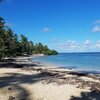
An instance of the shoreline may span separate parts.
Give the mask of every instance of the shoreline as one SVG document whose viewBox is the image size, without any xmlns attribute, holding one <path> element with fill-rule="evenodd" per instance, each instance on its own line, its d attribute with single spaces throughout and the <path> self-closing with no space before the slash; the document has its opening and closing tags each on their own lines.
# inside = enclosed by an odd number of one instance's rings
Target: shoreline
<svg viewBox="0 0 100 100">
<path fill-rule="evenodd" d="M 100 75 L 98 74 L 80 73 L 79 71 L 77 72 L 73 70 L 61 68 L 57 68 L 57 67 L 51 65 L 38 62 L 32 61 L 33 56 L 29 57 L 26 57 L 14 58 L 14 61 L 8 65 L 10 67 L 4 67 L 0 68 L 0 100 L 10 100 L 9 98 L 16 98 L 11 100 L 19 100 L 23 99 L 28 100 L 74 100 L 76 98 L 82 98 L 82 96 L 81 94 L 83 93 L 87 95 L 88 93 L 87 99 L 85 100 L 87 100 L 90 98 L 90 94 L 93 94 L 94 98 L 96 98 L 96 100 L 99 100 L 100 96 Z M 11 65 L 16 64 L 13 66 Z M 95 93 L 95 97 L 94 95 Z M 83 98 L 84 100 L 84 97 Z"/>
<path fill-rule="evenodd" d="M 49 63 L 44 62 L 40 61 L 36 61 L 45 65 L 46 63 L 46 65 L 55 66 L 53 67 L 59 68 L 68 69 L 80 72 L 88 73 L 95 74 L 100 74 L 100 70 L 99 69 L 95 69 L 90 67 L 84 68 L 84 66 L 81 68 L 77 67 L 79 66 L 73 66 L 75 65 L 71 66 L 67 65 L 69 66 L 66 65 L 62 65 Z M 34 60 L 35 59 L 31 60 L 34 61 Z"/>
<path fill-rule="evenodd" d="M 26 64 L 27 68 L 28 67 L 30 66 L 27 66 L 29 64 L 30 65 L 34 64 L 33 65 L 35 64 L 36 66 L 34 67 L 38 66 L 40 68 L 52 68 L 58 70 L 64 70 L 73 72 L 77 73 L 90 74 L 94 74 L 92 75 L 98 74 L 99 76 L 100 72 L 100 71 L 96 70 L 87 69 L 89 70 L 83 69 L 78 69 L 70 68 L 69 66 L 67 67 L 68 66 L 64 67 L 59 67 L 58 65 L 50 64 L 46 63 L 33 60 L 33 58 L 45 56 L 46 55 L 40 54 L 33 54 L 35 55 L 27 56 L 23 56 L 12 58 L 11 59 L 15 60 L 10 62 L 20 65 L 22 64 L 24 68 L 24 64 Z M 44 66 L 46 67 L 41 67 L 41 65 Z M 5 59 L 10 59 L 8 58 L 7 58 Z"/>
<path fill-rule="evenodd" d="M 100 74 L 100 70 L 90 69 L 82 69 L 76 67 L 78 66 L 74 66 L 77 68 L 73 68 L 73 66 L 64 66 L 66 67 L 62 66 L 62 67 L 58 65 L 45 63 L 43 62 L 36 61 L 32 60 L 32 57 L 31 60 L 33 63 L 36 62 L 46 65 L 52 66 L 58 69 L 66 69 L 71 70 L 77 72 L 86 73 L 90 74 L 88 73 L 93 74 Z M 41 56 L 36 56 L 39 57 Z M 35 57 L 34 56 L 34 58 L 35 58 Z"/>
</svg>

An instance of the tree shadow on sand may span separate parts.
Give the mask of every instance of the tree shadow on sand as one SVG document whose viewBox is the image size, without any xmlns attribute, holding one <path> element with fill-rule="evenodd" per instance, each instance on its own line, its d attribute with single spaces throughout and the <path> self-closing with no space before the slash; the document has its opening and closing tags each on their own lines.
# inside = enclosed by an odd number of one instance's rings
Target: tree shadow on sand
<svg viewBox="0 0 100 100">
<path fill-rule="evenodd" d="M 81 92 L 81 96 L 79 97 L 72 96 L 70 100 L 100 100 L 100 91 L 92 90 L 94 91 L 88 92 Z"/>
<path fill-rule="evenodd" d="M 0 62 L 0 68 L 23 68 L 24 66 L 31 67 L 31 66 L 34 67 L 35 66 L 36 68 L 37 64 L 29 63 L 24 64 L 26 63 L 25 62 L 23 63 L 18 64 L 17 62 L 10 62 L 6 61 L 8 62 Z"/>
<path fill-rule="evenodd" d="M 39 73 L 34 75 L 30 75 L 17 73 L 7 73 L 7 76 L 0 77 L 0 88 L 7 86 L 9 86 L 17 84 L 24 84 L 22 83 L 31 84 L 36 83 L 36 82 L 48 79 L 49 77 L 54 76 L 54 75 L 47 72 L 42 72 L 44 73 Z"/>
<path fill-rule="evenodd" d="M 21 84 L 33 84 L 40 81 L 45 80 L 52 76 L 54 76 L 54 75 L 47 72 L 42 72 L 44 73 L 40 73 L 32 75 L 23 74 L 17 73 L 6 73 L 5 76 L 1 77 L 0 78 L 0 88 L 7 87 L 11 87 L 15 86 L 16 88 L 16 90 L 21 90 L 20 94 L 16 97 L 18 98 L 23 97 L 25 97 L 25 99 L 17 99 L 20 100 L 32 100 L 30 99 L 29 98 L 29 93 L 26 89 L 21 86 Z"/>
</svg>

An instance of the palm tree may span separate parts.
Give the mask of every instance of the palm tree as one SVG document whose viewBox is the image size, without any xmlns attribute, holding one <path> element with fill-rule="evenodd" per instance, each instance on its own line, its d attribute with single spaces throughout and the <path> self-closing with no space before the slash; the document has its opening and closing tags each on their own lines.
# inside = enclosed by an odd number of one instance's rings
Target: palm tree
<svg viewBox="0 0 100 100">
<path fill-rule="evenodd" d="M 5 47 L 4 43 L 5 35 L 5 22 L 3 18 L 1 16 L 0 18 L 0 59 L 4 58 L 5 54 Z"/>
<path fill-rule="evenodd" d="M 23 35 L 21 35 L 21 40 L 20 44 L 22 48 L 22 52 L 23 54 L 27 54 L 27 53 L 28 47 L 27 49 L 28 45 L 28 42 L 27 37 L 26 37 Z"/>
</svg>

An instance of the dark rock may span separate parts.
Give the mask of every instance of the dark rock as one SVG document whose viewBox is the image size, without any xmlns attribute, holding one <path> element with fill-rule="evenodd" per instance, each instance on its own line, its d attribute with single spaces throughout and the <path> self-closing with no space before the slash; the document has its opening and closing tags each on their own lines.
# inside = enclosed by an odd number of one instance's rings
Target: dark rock
<svg viewBox="0 0 100 100">
<path fill-rule="evenodd" d="M 8 100 L 14 100 L 16 98 L 12 96 L 11 97 L 10 95 Z"/>
<path fill-rule="evenodd" d="M 10 88 L 9 86 L 8 90 L 12 90 L 11 86 Z"/>
</svg>

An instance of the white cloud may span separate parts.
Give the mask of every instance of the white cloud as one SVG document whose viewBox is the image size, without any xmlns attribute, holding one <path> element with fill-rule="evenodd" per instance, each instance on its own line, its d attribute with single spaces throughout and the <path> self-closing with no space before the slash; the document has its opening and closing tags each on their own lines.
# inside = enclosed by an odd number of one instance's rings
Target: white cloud
<svg viewBox="0 0 100 100">
<path fill-rule="evenodd" d="M 87 52 L 92 51 L 90 52 L 96 51 L 100 51 L 100 40 L 99 40 L 95 42 L 92 42 L 94 41 L 87 39 L 89 40 L 85 40 L 82 42 L 78 42 L 74 40 L 68 40 L 64 42 L 61 42 L 56 45 L 59 50 L 63 52 L 63 51 L 66 52 Z"/>
<path fill-rule="evenodd" d="M 63 42 L 58 43 L 57 48 L 62 50 L 65 51 L 75 51 L 79 50 L 79 44 L 74 40 L 66 40 L 68 41 L 61 43 Z"/>
<path fill-rule="evenodd" d="M 91 42 L 91 40 L 85 40 L 84 44 L 87 45 L 89 45 Z"/>
<path fill-rule="evenodd" d="M 95 47 L 98 48 L 100 48 L 100 41 L 99 39 L 96 43 Z"/>
<path fill-rule="evenodd" d="M 94 34 L 95 33 L 100 32 L 100 26 L 94 26 L 93 29 Z"/>
<path fill-rule="evenodd" d="M 44 27 L 41 31 L 44 32 L 50 32 L 52 30 L 48 27 Z"/>
<path fill-rule="evenodd" d="M 93 23 L 96 24 L 100 24 L 100 20 L 97 20 Z"/>
<path fill-rule="evenodd" d="M 70 40 L 66 41 L 66 43 L 67 47 L 71 49 L 72 48 L 73 49 L 78 48 L 78 43 L 74 40 Z"/>
<path fill-rule="evenodd" d="M 100 32 L 100 20 L 97 20 L 93 23 L 94 27 L 93 25 L 93 30 L 91 30 L 95 33 L 96 33 Z"/>
<path fill-rule="evenodd" d="M 92 43 L 92 41 L 90 40 L 85 40 L 84 43 L 83 43 L 85 48 L 87 48 L 91 47 Z"/>
</svg>

